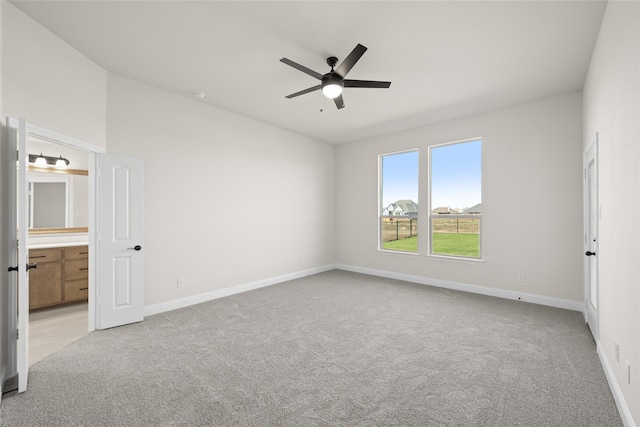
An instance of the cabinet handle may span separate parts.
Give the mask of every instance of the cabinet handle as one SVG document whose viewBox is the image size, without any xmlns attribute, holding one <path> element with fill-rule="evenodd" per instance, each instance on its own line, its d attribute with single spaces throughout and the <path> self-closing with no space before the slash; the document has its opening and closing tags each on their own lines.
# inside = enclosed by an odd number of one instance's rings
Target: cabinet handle
<svg viewBox="0 0 640 427">
<path fill-rule="evenodd" d="M 39 255 L 41 256 L 29 256 L 30 260 L 32 258 L 47 258 L 47 256 L 43 255 Z"/>
<path fill-rule="evenodd" d="M 84 288 L 79 288 L 79 290 L 83 291 L 84 290 L 88 290 L 88 288 L 86 287 Z"/>
<path fill-rule="evenodd" d="M 88 266 L 87 268 L 79 268 L 80 271 L 87 270 L 88 270 Z"/>
<path fill-rule="evenodd" d="M 79 252 L 79 254 L 88 254 L 88 252 Z"/>
</svg>

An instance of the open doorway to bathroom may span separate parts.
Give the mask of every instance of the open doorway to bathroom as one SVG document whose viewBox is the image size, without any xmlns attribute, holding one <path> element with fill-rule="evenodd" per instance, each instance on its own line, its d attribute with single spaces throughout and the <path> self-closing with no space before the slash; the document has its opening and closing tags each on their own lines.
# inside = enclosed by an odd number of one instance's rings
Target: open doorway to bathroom
<svg viewBox="0 0 640 427">
<path fill-rule="evenodd" d="M 89 333 L 87 299 L 89 290 L 88 269 L 89 237 L 89 181 L 88 177 L 89 155 L 87 151 L 29 136 L 27 140 L 27 149 L 29 156 L 28 185 L 29 235 L 29 262 L 39 266 L 30 272 L 29 325 L 29 365 L 33 364 Z"/>
</svg>

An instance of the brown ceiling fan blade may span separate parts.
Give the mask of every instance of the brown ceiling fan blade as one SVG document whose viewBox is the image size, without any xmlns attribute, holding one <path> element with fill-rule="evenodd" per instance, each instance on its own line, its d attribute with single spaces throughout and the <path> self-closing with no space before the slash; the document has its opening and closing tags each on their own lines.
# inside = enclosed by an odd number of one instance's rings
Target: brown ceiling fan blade
<svg viewBox="0 0 640 427">
<path fill-rule="evenodd" d="M 311 76 L 319 80 L 321 80 L 323 76 L 323 75 L 308 68 L 290 60 L 286 58 L 282 58 L 280 61 L 290 66 Z"/>
<path fill-rule="evenodd" d="M 391 82 L 378 81 L 356 80 L 348 80 L 344 79 L 344 87 L 351 87 L 374 88 L 389 88 L 391 83 Z"/>
<path fill-rule="evenodd" d="M 359 43 L 354 49 L 342 62 L 335 70 L 336 73 L 345 78 L 347 74 L 365 52 L 368 49 Z"/>
<path fill-rule="evenodd" d="M 321 89 L 321 85 L 317 85 L 312 87 L 311 87 L 301 91 L 294 93 L 285 97 L 289 99 L 292 98 L 308 93 Z"/>
</svg>

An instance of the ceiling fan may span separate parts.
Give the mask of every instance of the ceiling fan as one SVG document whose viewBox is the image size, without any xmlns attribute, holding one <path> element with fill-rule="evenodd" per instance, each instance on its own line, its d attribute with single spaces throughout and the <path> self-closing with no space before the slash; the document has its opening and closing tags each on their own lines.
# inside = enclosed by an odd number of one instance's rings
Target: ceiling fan
<svg viewBox="0 0 640 427">
<path fill-rule="evenodd" d="M 331 71 L 323 75 L 286 58 L 282 58 L 280 61 L 309 75 L 321 81 L 321 83 L 317 85 L 289 95 L 285 98 L 292 98 L 321 89 L 323 94 L 327 97 L 333 99 L 338 109 L 344 108 L 344 103 L 342 95 L 343 88 L 351 87 L 374 88 L 389 88 L 392 82 L 344 79 L 347 74 L 361 57 L 367 49 L 364 45 L 358 44 L 354 49 L 334 71 L 334 68 L 339 60 L 334 56 L 327 58 L 327 64 L 331 67 Z"/>
</svg>

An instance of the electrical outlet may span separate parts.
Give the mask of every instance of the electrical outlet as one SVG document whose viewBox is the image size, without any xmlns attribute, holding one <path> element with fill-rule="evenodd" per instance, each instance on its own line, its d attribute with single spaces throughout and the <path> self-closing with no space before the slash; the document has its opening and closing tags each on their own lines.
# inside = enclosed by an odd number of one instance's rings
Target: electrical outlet
<svg viewBox="0 0 640 427">
<path fill-rule="evenodd" d="M 620 359 L 619 361 L 619 344 L 615 343 L 615 358 L 618 363 L 619 363 Z"/>
<path fill-rule="evenodd" d="M 518 276 L 518 280 L 519 282 L 523 282 L 525 281 L 525 277 L 524 273 L 519 273 Z"/>
<path fill-rule="evenodd" d="M 185 282 L 186 282 L 184 278 L 178 278 L 177 281 L 177 287 L 179 288 L 183 288 L 185 286 Z"/>
</svg>

